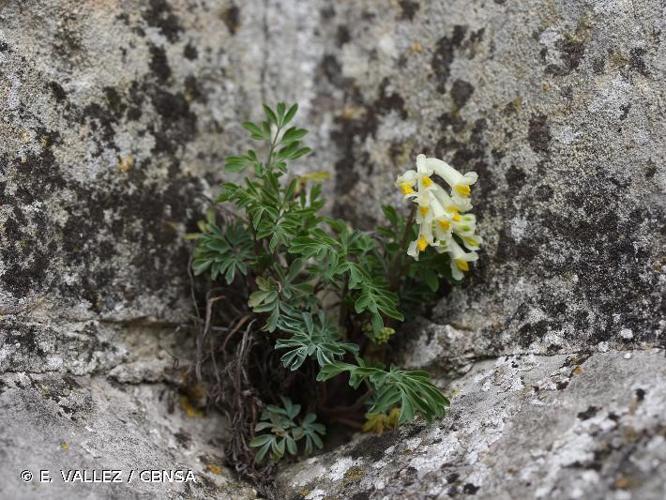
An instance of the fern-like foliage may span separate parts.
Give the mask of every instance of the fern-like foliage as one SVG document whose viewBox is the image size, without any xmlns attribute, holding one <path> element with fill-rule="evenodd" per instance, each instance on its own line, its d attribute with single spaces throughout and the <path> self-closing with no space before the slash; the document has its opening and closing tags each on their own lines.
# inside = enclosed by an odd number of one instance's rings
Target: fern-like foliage
<svg viewBox="0 0 666 500">
<path fill-rule="evenodd" d="M 232 284 L 237 273 L 246 275 L 249 267 L 253 264 L 255 257 L 252 247 L 252 240 L 250 235 L 242 225 L 235 223 L 229 224 L 222 230 L 212 220 L 198 224 L 201 232 L 195 237 L 199 239 L 193 258 L 193 272 L 198 275 L 208 271 L 212 280 L 216 280 L 218 276 L 223 276 L 227 284 Z"/>
<path fill-rule="evenodd" d="M 419 415 L 428 420 L 443 416 L 445 410 L 449 404 L 449 400 L 433 385 L 428 373 L 424 371 L 409 371 L 391 367 L 388 371 L 378 367 L 368 366 L 361 361 L 358 365 L 340 362 L 331 363 L 323 367 L 319 373 L 317 380 L 324 381 L 345 372 L 349 373 L 349 384 L 356 389 L 364 381 L 368 381 L 375 390 L 369 413 L 386 413 L 396 406 L 401 407 L 399 422 L 404 423 Z"/>
<path fill-rule="evenodd" d="M 296 370 L 301 366 L 307 357 L 314 357 L 322 367 L 334 362 L 338 358 L 342 357 L 346 353 L 357 354 L 358 346 L 353 343 L 340 341 L 338 330 L 325 316 L 321 311 L 316 317 L 309 313 L 303 313 L 299 316 L 294 318 L 285 318 L 280 325 L 281 330 L 292 335 L 291 337 L 277 340 L 275 349 L 288 349 L 281 359 L 285 367 Z"/>
<path fill-rule="evenodd" d="M 405 316 L 434 298 L 442 280 L 450 279 L 448 256 L 429 251 L 418 262 L 406 256 L 406 245 L 416 237 L 410 220 L 391 207 L 384 207 L 386 223 L 372 232 L 356 230 L 346 221 L 321 215 L 325 204 L 320 183 L 328 177 L 324 171 L 294 177 L 290 172 L 287 163 L 306 157 L 311 151 L 303 142 L 308 132 L 292 124 L 298 107 L 279 103 L 275 109 L 264 106 L 264 120 L 242 123 L 252 139 L 263 145 L 264 155 L 251 149 L 242 154 L 228 157 L 225 164 L 227 171 L 243 176 L 242 182 L 224 182 L 216 203 L 232 206 L 225 210 L 225 224 L 218 223 L 212 212 L 200 225 L 192 266 L 196 275 L 205 274 L 213 281 L 222 280 L 236 290 L 247 290 L 247 311 L 262 327 L 258 334 L 271 336 L 275 349 L 280 351 L 282 365 L 299 377 L 312 377 L 312 364 L 305 361 L 311 358 L 320 369 L 317 381 L 324 382 L 343 373 L 353 388 L 367 385 L 368 429 L 385 429 L 419 416 L 432 420 L 443 415 L 449 403 L 424 372 L 382 367 L 386 344 L 391 342 Z M 255 431 L 251 446 L 257 449 L 256 457 L 259 462 L 270 456 L 274 459 L 297 454 L 300 441 L 306 454 L 321 446 L 325 429 L 310 412 L 297 422 L 301 407 L 282 396 L 282 406 L 267 406 Z"/>
<path fill-rule="evenodd" d="M 269 453 L 274 462 L 280 459 L 287 453 L 293 455 L 298 455 L 298 442 L 303 440 L 304 445 L 303 450 L 306 455 L 310 455 L 315 448 L 320 449 L 324 446 L 321 438 L 327 432 L 322 424 L 316 422 L 316 415 L 312 413 L 307 413 L 299 424 L 295 421 L 301 410 L 301 405 L 292 403 L 289 398 L 281 397 L 283 407 L 269 405 L 262 413 L 260 421 L 255 428 L 255 432 L 260 433 L 255 436 L 250 443 L 251 447 L 257 448 L 256 460 L 261 463 Z"/>
</svg>

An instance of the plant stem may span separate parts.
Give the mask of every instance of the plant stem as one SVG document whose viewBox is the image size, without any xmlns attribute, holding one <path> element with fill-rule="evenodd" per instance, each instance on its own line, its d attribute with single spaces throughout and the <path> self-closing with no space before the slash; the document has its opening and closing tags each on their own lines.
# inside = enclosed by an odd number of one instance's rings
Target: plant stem
<svg viewBox="0 0 666 500">
<path fill-rule="evenodd" d="M 341 300 L 339 316 L 339 326 L 346 331 L 347 318 L 348 314 L 348 305 L 346 299 L 349 289 L 349 279 L 348 275 L 345 279 L 343 290 L 341 296 Z"/>
<path fill-rule="evenodd" d="M 277 126 L 276 132 L 274 137 L 271 142 L 268 153 L 267 161 L 267 165 L 266 166 L 269 171 L 271 170 L 272 162 L 272 157 L 274 150 L 274 149 L 277 144 L 277 140 L 279 136 L 281 130 L 281 126 Z"/>
<path fill-rule="evenodd" d="M 403 266 L 404 255 L 412 224 L 413 224 L 415 216 L 415 208 L 413 205 L 404 226 L 403 234 L 400 242 L 399 249 L 396 253 L 389 266 L 388 269 L 390 277 L 389 278 L 390 289 L 395 292 L 398 292 Z"/>
</svg>

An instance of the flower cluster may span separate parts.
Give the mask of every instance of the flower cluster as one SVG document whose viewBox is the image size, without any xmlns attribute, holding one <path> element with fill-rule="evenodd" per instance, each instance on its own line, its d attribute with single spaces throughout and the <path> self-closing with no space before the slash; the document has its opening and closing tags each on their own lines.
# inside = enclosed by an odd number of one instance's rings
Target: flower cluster
<svg viewBox="0 0 666 500">
<path fill-rule="evenodd" d="M 407 253 L 418 261 L 419 254 L 430 246 L 440 253 L 447 251 L 451 259 L 451 268 L 453 279 L 460 280 L 464 277 L 463 271 L 469 271 L 469 263 L 478 259 L 477 251 L 482 241 L 475 233 L 476 227 L 476 218 L 473 214 L 465 213 L 473 207 L 470 200 L 471 190 L 470 186 L 476 182 L 478 175 L 474 172 L 469 172 L 464 175 L 442 160 L 427 157 L 422 154 L 416 158 L 417 169 L 407 171 L 396 179 L 396 184 L 405 198 L 413 201 L 417 204 L 416 221 L 419 226 L 418 238 L 410 244 Z M 450 188 L 450 193 L 431 178 L 433 174 L 439 176 Z"/>
</svg>

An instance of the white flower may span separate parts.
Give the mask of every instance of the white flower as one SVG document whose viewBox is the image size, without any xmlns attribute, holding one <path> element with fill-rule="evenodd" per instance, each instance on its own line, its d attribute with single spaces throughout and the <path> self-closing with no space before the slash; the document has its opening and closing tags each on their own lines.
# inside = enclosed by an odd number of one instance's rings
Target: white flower
<svg viewBox="0 0 666 500">
<path fill-rule="evenodd" d="M 456 280 L 463 280 L 464 274 L 462 273 L 469 271 L 469 263 L 478 260 L 478 255 L 475 251 L 469 252 L 465 252 L 461 246 L 451 237 L 446 240 L 442 240 L 436 250 L 440 253 L 445 251 L 448 252 L 451 260 L 450 264 L 452 277 Z"/>
<path fill-rule="evenodd" d="M 417 191 L 414 190 L 414 186 L 417 185 L 418 193 L 421 194 L 437 186 L 430 177 L 432 174 L 432 169 L 427 167 L 424 154 L 417 157 L 417 170 L 408 170 L 402 175 L 398 177 L 395 184 L 406 198 L 416 197 Z"/>
<path fill-rule="evenodd" d="M 463 175 L 458 171 L 447 163 L 441 160 L 434 158 L 426 158 L 425 155 L 418 155 L 417 160 L 417 167 L 420 163 L 423 169 L 435 173 L 443 179 L 451 188 L 454 195 L 463 198 L 469 198 L 471 194 L 471 190 L 470 186 L 476 182 L 478 178 L 477 172 L 469 172 Z"/>
<path fill-rule="evenodd" d="M 471 250 L 478 250 L 479 246 L 482 241 L 480 237 L 475 235 L 476 225 L 476 217 L 472 214 L 461 214 L 465 209 L 463 203 L 461 207 L 460 199 L 451 197 L 443 191 L 432 192 L 435 201 L 431 203 L 432 214 L 436 214 L 434 220 L 434 230 L 435 236 L 439 239 L 447 239 L 452 233 L 458 235 L 466 247 Z"/>
<path fill-rule="evenodd" d="M 471 190 L 470 186 L 475 183 L 478 177 L 475 172 L 469 172 L 463 175 L 444 161 L 418 154 L 416 170 L 409 170 L 397 178 L 396 185 L 406 198 L 417 204 L 415 221 L 419 226 L 418 238 L 410 243 L 407 253 L 418 261 L 419 254 L 431 246 L 439 253 L 448 252 L 451 262 L 451 273 L 455 280 L 463 279 L 464 272 L 469 270 L 469 263 L 478 260 L 477 252 L 483 239 L 476 235 L 476 216 L 465 212 L 473 208 L 470 200 Z M 438 175 L 452 189 L 450 194 L 443 187 L 432 180 L 432 174 Z M 469 251 L 467 253 L 461 244 Z"/>
</svg>

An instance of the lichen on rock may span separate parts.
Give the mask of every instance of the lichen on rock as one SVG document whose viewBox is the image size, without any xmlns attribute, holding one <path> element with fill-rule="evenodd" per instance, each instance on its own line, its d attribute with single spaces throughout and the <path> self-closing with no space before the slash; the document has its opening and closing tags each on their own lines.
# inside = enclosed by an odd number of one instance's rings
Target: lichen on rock
<svg viewBox="0 0 666 500">
<path fill-rule="evenodd" d="M 252 116 L 261 102 L 298 101 L 315 130 L 311 137 L 319 167 L 335 173 L 328 187 L 333 213 L 372 228 L 382 203 L 400 200 L 391 183 L 420 151 L 446 160 L 460 170 L 480 173 L 473 200 L 485 246 L 471 279 L 442 298 L 428 317 L 406 325 L 396 337 L 405 366 L 435 370 L 452 398 L 451 414 L 433 425 L 420 424 L 378 436 L 360 436 L 341 448 L 283 469 L 278 480 L 283 497 L 404 498 L 412 497 L 663 498 L 666 378 L 664 371 L 665 310 L 665 141 L 663 13 L 656 0 L 602 3 L 579 0 L 520 2 L 464 0 L 387 2 L 380 10 L 374 2 L 161 0 L 95 1 L 28 0 L 0 6 L 0 372 L 2 470 L 8 479 L 44 460 L 59 468 L 67 456 L 89 466 L 190 464 L 203 479 L 198 488 L 173 491 L 174 497 L 251 496 L 253 490 L 217 473 L 225 451 L 209 440 L 210 425 L 224 431 L 224 423 L 211 414 L 194 424 L 182 407 L 169 414 L 164 394 L 178 395 L 179 379 L 173 367 L 193 353 L 187 326 L 191 312 L 187 243 L 181 238 L 201 215 L 221 178 L 221 158 L 244 146 L 240 127 L 228 126 Z M 2 486 L 5 496 L 41 494 L 9 479 Z M 149 487 L 122 493 L 162 498 L 165 490 Z"/>
</svg>

